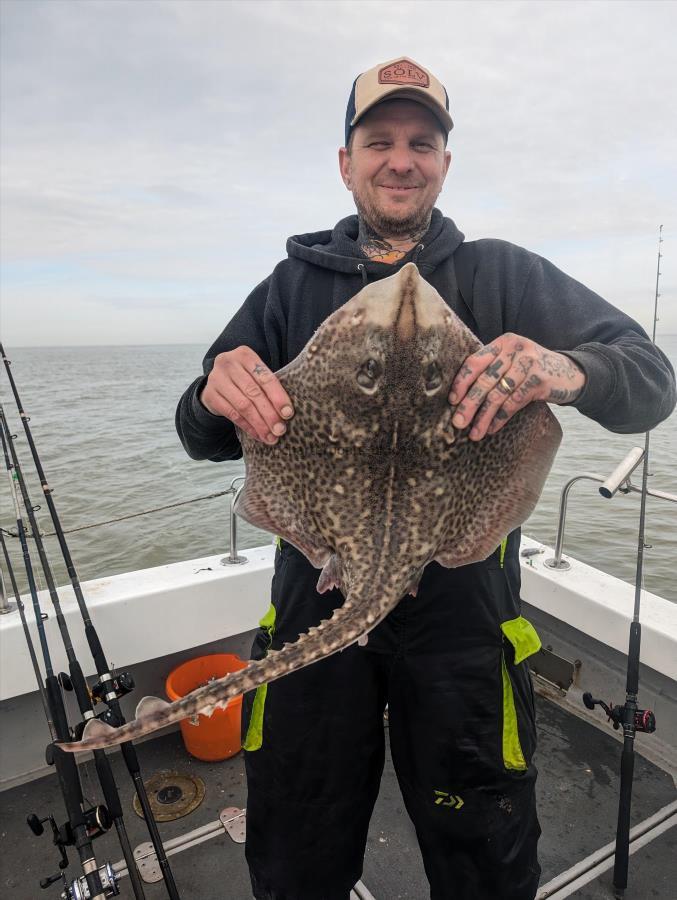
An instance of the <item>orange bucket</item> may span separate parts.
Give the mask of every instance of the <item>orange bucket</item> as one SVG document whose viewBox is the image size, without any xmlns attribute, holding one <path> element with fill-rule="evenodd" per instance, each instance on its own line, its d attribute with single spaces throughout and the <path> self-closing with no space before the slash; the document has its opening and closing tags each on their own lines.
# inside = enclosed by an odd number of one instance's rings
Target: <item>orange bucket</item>
<svg viewBox="0 0 677 900">
<path fill-rule="evenodd" d="M 209 716 L 199 715 L 197 724 L 192 724 L 193 720 L 185 719 L 179 723 L 186 749 L 192 756 L 205 761 L 219 761 L 235 755 L 241 748 L 241 715 L 242 695 L 230 699 L 225 709 L 217 709 Z M 212 654 L 184 662 L 172 671 L 166 679 L 165 688 L 167 695 L 172 702 L 180 699 L 193 690 L 215 677 L 219 678 L 244 668 L 249 664 L 233 654 Z"/>
</svg>

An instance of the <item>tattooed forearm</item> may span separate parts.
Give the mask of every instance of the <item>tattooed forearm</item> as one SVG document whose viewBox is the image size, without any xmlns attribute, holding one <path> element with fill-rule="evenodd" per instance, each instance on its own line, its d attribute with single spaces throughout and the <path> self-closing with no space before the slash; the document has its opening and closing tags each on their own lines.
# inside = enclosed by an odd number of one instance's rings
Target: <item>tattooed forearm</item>
<svg viewBox="0 0 677 900">
<path fill-rule="evenodd" d="M 580 394 L 583 388 L 579 388 L 577 389 L 551 389 L 548 396 L 548 401 L 558 404 L 564 404 L 573 402 Z"/>
</svg>

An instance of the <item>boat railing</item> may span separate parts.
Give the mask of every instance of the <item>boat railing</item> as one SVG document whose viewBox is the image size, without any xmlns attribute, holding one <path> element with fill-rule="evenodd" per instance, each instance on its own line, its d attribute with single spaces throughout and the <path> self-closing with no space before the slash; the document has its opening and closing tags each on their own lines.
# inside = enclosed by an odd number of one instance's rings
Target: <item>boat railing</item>
<svg viewBox="0 0 677 900">
<path fill-rule="evenodd" d="M 560 496 L 558 523 L 555 552 L 555 556 L 544 561 L 545 565 L 552 569 L 565 570 L 570 569 L 570 563 L 562 558 L 567 509 L 569 494 L 574 484 L 582 480 L 591 480 L 600 483 L 599 492 L 605 499 L 612 499 L 618 491 L 626 495 L 631 492 L 642 493 L 642 488 L 632 483 L 631 475 L 644 458 L 645 452 L 643 448 L 634 447 L 617 466 L 610 475 L 605 477 L 595 473 L 585 472 L 570 479 L 563 487 Z M 647 489 L 647 495 L 654 498 L 677 503 L 677 495 L 657 490 Z"/>
<path fill-rule="evenodd" d="M 248 562 L 247 557 L 239 555 L 237 551 L 237 515 L 235 511 L 235 505 L 244 487 L 245 476 L 241 475 L 232 479 L 230 486 L 227 492 L 230 496 L 230 540 L 229 555 L 221 559 L 221 565 L 240 565 Z M 235 487 L 239 482 L 239 487 Z"/>
<path fill-rule="evenodd" d="M 600 483 L 599 494 L 606 499 L 611 499 L 619 492 L 624 494 L 641 493 L 642 488 L 631 482 L 632 474 L 644 458 L 645 452 L 643 448 L 634 447 L 615 468 L 610 475 L 606 476 L 591 472 L 585 472 L 575 476 L 565 483 L 560 495 L 557 535 L 554 557 L 544 561 L 545 565 L 552 569 L 565 570 L 570 569 L 570 563 L 563 558 L 564 537 L 569 495 L 573 485 L 582 480 L 590 480 Z M 238 554 L 237 543 L 237 515 L 235 508 L 238 499 L 244 487 L 245 475 L 233 478 L 226 492 L 230 497 L 230 541 L 229 554 L 221 559 L 221 565 L 240 565 L 248 562 L 247 557 Z M 648 496 L 658 499 L 677 503 L 677 495 L 658 490 L 647 489 Z"/>
<path fill-rule="evenodd" d="M 626 494 L 633 492 L 640 493 L 642 489 L 631 482 L 631 475 L 644 458 L 644 449 L 635 446 L 626 456 L 610 475 L 606 477 L 593 472 L 585 472 L 571 478 L 563 487 L 560 497 L 555 556 L 545 561 L 545 565 L 552 569 L 567 570 L 571 566 L 563 557 L 564 535 L 569 494 L 574 484 L 582 480 L 590 480 L 600 483 L 599 493 L 608 500 L 618 492 Z M 226 495 L 230 496 L 230 525 L 229 554 L 221 559 L 221 564 L 225 566 L 247 564 L 248 558 L 238 553 L 237 538 L 238 533 L 236 503 L 244 487 L 245 475 L 239 475 L 232 479 L 228 488 L 208 495 L 183 500 L 98 522 L 81 525 L 65 530 L 65 534 L 96 528 L 181 506 Z M 0 583 L 0 615 L 13 611 L 16 605 L 9 603 L 4 583 Z M 677 504 L 677 495 L 659 490 L 647 489 L 648 496 Z M 54 532 L 42 532 L 42 536 L 54 536 Z M 5 533 L 12 537 L 18 536 L 7 529 Z"/>
</svg>

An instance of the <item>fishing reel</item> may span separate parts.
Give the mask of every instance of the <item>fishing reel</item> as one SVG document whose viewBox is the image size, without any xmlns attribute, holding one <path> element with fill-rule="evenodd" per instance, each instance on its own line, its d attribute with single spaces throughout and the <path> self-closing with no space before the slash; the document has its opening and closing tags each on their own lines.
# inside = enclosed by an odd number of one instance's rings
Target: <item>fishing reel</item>
<svg viewBox="0 0 677 900">
<path fill-rule="evenodd" d="M 113 671 L 110 676 L 110 680 L 106 679 L 106 683 L 101 679 L 88 689 L 92 703 L 109 702 L 111 691 L 118 700 L 133 690 L 135 686 L 134 677 L 128 672 L 117 673 Z M 99 713 L 96 717 L 106 724 L 116 727 L 120 724 L 117 716 L 109 706 L 105 710 Z M 69 674 L 61 671 L 56 678 L 62 690 L 70 692 L 74 690 L 73 682 Z M 86 724 L 91 719 L 85 719 L 69 729 L 71 740 L 76 741 L 81 740 Z M 49 745 L 47 749 L 47 764 L 52 765 L 54 761 L 53 754 L 53 746 Z"/>
<path fill-rule="evenodd" d="M 91 697 L 94 702 L 104 702 L 106 699 L 106 694 L 112 690 L 118 700 L 130 693 L 135 687 L 135 682 L 131 672 L 122 672 L 118 673 L 112 672 L 112 685 L 105 685 L 101 679 L 91 686 L 89 690 Z M 73 686 L 71 677 L 66 672 L 60 672 L 58 676 L 58 682 L 62 689 L 68 691 L 73 691 Z"/>
<path fill-rule="evenodd" d="M 130 693 L 135 687 L 135 682 L 131 672 L 121 672 L 119 673 L 112 673 L 112 688 L 118 700 Z M 102 680 L 98 680 L 91 688 L 90 691 L 93 699 L 100 703 L 106 701 L 106 695 L 111 689 L 110 685 L 104 686 Z"/>
<path fill-rule="evenodd" d="M 594 710 L 595 706 L 599 705 L 605 712 L 614 729 L 617 730 L 623 725 L 624 706 L 618 705 L 612 706 L 599 699 L 593 698 L 591 692 L 585 692 L 582 698 L 585 706 L 590 710 Z M 653 733 L 656 729 L 656 721 L 654 713 L 650 710 L 646 709 L 636 709 L 634 712 L 634 731 L 644 733 Z"/>
<path fill-rule="evenodd" d="M 27 818 L 27 824 L 36 836 L 41 836 L 44 832 L 43 823 L 49 821 L 52 828 L 54 842 L 62 851 L 65 846 L 74 845 L 75 840 L 70 822 L 66 822 L 60 829 L 51 814 L 41 819 L 35 814 L 30 814 Z M 85 824 L 88 838 L 92 840 L 107 832 L 112 827 L 112 819 L 106 807 L 101 804 L 90 808 L 84 812 Z"/>
<path fill-rule="evenodd" d="M 120 895 L 120 888 L 118 884 L 118 876 L 111 863 L 105 863 L 98 871 L 105 898 Z M 61 894 L 61 900 L 90 900 L 91 895 L 87 885 L 85 876 L 84 875 L 67 884 L 64 878 L 64 890 Z"/>
<path fill-rule="evenodd" d="M 40 880 L 40 885 L 43 890 L 63 877 L 63 870 L 67 867 L 69 863 L 65 848 L 66 843 L 64 839 L 65 835 L 57 825 L 51 814 L 41 820 L 36 814 L 31 814 L 27 816 L 27 824 L 36 836 L 41 836 L 44 832 L 44 828 L 43 823 L 49 821 L 53 835 L 53 843 L 58 849 L 60 853 L 59 867 L 60 871 L 55 875 L 44 878 Z"/>
<path fill-rule="evenodd" d="M 60 852 L 59 872 L 40 880 L 40 885 L 43 889 L 60 880 L 65 878 L 63 871 L 69 863 L 65 847 L 75 845 L 75 839 L 70 822 L 58 827 L 51 813 L 41 819 L 35 814 L 29 814 L 27 818 L 27 823 L 32 832 L 37 836 L 41 836 L 44 832 L 44 823 L 49 822 L 52 830 L 53 842 Z M 101 804 L 90 808 L 83 813 L 88 837 L 91 841 L 107 832 L 112 827 L 112 819 L 106 807 Z"/>
</svg>

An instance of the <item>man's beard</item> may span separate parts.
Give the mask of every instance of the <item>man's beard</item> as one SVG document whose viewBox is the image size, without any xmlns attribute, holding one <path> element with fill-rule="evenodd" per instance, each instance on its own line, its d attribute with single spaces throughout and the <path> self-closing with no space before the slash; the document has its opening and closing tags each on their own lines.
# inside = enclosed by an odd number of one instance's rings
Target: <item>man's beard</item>
<svg viewBox="0 0 677 900">
<path fill-rule="evenodd" d="M 383 213 L 365 198 L 359 197 L 353 190 L 353 197 L 360 218 L 370 230 L 380 237 L 402 239 L 410 238 L 418 239 L 426 233 L 430 225 L 433 207 L 414 210 L 407 216 L 403 218 L 394 218 Z"/>
</svg>

